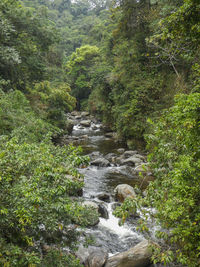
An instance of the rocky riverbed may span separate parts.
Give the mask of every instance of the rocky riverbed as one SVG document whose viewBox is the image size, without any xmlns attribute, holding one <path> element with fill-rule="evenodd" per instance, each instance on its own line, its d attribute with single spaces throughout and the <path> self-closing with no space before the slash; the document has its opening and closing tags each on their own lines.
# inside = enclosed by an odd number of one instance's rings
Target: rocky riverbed
<svg viewBox="0 0 200 267">
<path fill-rule="evenodd" d="M 137 184 L 143 190 L 153 178 L 150 170 L 146 161 L 146 155 L 135 150 L 129 150 L 125 148 L 123 144 L 118 141 L 115 133 L 109 131 L 99 122 L 87 112 L 75 112 L 68 114 L 69 124 L 69 128 L 72 134 L 64 136 L 62 140 L 64 144 L 69 143 L 82 146 L 85 155 L 89 156 L 91 161 L 89 167 L 78 170 L 84 175 L 85 185 L 83 191 L 84 205 L 90 206 L 99 212 L 99 220 L 85 230 L 88 235 L 95 241 L 94 246 L 90 246 L 86 248 L 80 245 L 76 254 L 85 266 L 96 267 L 126 267 L 149 266 L 150 262 L 150 253 L 148 249 L 148 241 L 136 230 L 137 220 L 137 215 L 122 226 L 119 226 L 119 219 L 115 217 L 112 213 L 115 208 L 128 197 L 134 198 L 136 193 L 133 188 Z M 142 179 L 139 173 L 142 173 Z"/>
</svg>

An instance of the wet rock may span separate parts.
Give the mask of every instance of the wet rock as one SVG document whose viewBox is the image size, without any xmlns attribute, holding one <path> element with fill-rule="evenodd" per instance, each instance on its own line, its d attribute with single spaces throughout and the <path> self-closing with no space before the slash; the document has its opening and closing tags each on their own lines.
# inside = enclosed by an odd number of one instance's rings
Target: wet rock
<svg viewBox="0 0 200 267">
<path fill-rule="evenodd" d="M 116 151 L 121 154 L 125 152 L 125 149 L 124 148 L 120 148 Z"/>
<path fill-rule="evenodd" d="M 121 164 L 123 165 L 134 166 L 137 164 L 141 164 L 143 161 L 143 160 L 135 156 L 132 156 L 128 158 L 124 160 L 123 160 Z"/>
<path fill-rule="evenodd" d="M 94 160 L 100 157 L 101 157 L 101 153 L 99 151 L 95 151 L 93 152 L 89 155 L 91 160 Z"/>
<path fill-rule="evenodd" d="M 103 204 L 99 204 L 98 207 L 98 211 L 100 215 L 100 217 L 107 219 L 109 218 L 108 212 L 106 208 Z"/>
<path fill-rule="evenodd" d="M 122 164 L 124 160 L 123 154 L 122 156 L 115 158 L 115 163 L 121 165 L 122 165 Z"/>
<path fill-rule="evenodd" d="M 136 196 L 136 194 L 132 186 L 131 186 L 127 184 L 122 184 L 118 185 L 114 190 L 115 196 L 120 202 L 122 202 L 127 198 L 135 198 Z"/>
<path fill-rule="evenodd" d="M 145 157 L 139 154 L 135 154 L 135 157 L 139 158 L 144 161 L 146 160 Z"/>
<path fill-rule="evenodd" d="M 110 198 L 109 194 L 105 193 L 100 193 L 102 194 L 98 194 L 97 197 L 99 200 L 107 202 L 110 202 Z"/>
<path fill-rule="evenodd" d="M 149 248 L 149 242 L 146 240 L 144 240 L 134 247 L 129 249 L 128 251 L 122 252 L 117 254 L 113 256 L 108 259 L 105 265 L 105 267 L 145 267 L 149 265 L 150 263 L 151 256 L 151 252 Z"/>
<path fill-rule="evenodd" d="M 81 116 L 84 117 L 86 117 L 90 115 L 89 112 L 85 111 L 83 111 L 82 113 L 81 111 Z"/>
<path fill-rule="evenodd" d="M 86 266 L 91 267 L 103 267 L 108 258 L 108 253 L 105 249 L 99 248 L 89 248 L 89 254 L 86 264 Z"/>
<path fill-rule="evenodd" d="M 85 264 L 89 256 L 89 249 L 85 247 L 82 246 L 84 245 L 80 245 L 78 249 L 75 253 L 76 257 L 79 259 L 81 264 Z"/>
<path fill-rule="evenodd" d="M 105 157 L 105 159 L 109 160 L 110 162 L 114 163 L 116 155 L 117 154 L 112 153 L 108 153 Z"/>
<path fill-rule="evenodd" d="M 109 133 L 105 133 L 105 137 L 111 138 L 115 135 L 114 134 L 113 132 L 107 132 Z"/>
<path fill-rule="evenodd" d="M 77 120 L 81 119 L 81 117 L 82 116 L 78 115 L 76 116 L 75 117 L 76 121 Z"/>
<path fill-rule="evenodd" d="M 91 165 L 99 166 L 100 167 L 106 167 L 110 166 L 110 162 L 106 159 L 102 158 L 97 158 L 97 159 L 91 162 Z"/>
<path fill-rule="evenodd" d="M 72 117 L 73 116 L 77 116 L 81 114 L 77 111 L 75 111 L 71 112 Z"/>
<path fill-rule="evenodd" d="M 80 245 L 78 251 L 75 253 L 76 255 L 79 259 L 81 264 L 84 264 L 84 266 L 89 267 L 100 267 L 104 266 L 106 261 L 108 258 L 108 254 L 107 250 L 102 248 L 96 247 L 91 246 L 87 248 L 83 247 L 83 245 Z"/>
<path fill-rule="evenodd" d="M 80 126 L 81 125 L 85 127 L 90 127 L 91 123 L 91 120 L 83 120 L 80 122 Z"/>
<path fill-rule="evenodd" d="M 125 151 L 123 155 L 125 157 L 123 158 L 128 158 L 138 153 L 136 150 L 128 150 L 130 151 Z"/>
</svg>

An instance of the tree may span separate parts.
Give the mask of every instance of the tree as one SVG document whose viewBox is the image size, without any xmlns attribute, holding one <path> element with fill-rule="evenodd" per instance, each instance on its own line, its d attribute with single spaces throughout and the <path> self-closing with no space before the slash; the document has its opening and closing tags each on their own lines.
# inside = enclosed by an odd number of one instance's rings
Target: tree
<svg viewBox="0 0 200 267">
<path fill-rule="evenodd" d="M 90 81 L 92 74 L 92 69 L 99 56 L 99 51 L 98 47 L 86 45 L 76 49 L 76 52 L 73 53 L 70 58 L 66 65 L 67 73 L 69 77 L 72 91 L 72 95 L 76 97 L 77 99 L 77 107 L 80 108 L 81 106 L 81 102 L 87 99 L 92 90 Z"/>
</svg>

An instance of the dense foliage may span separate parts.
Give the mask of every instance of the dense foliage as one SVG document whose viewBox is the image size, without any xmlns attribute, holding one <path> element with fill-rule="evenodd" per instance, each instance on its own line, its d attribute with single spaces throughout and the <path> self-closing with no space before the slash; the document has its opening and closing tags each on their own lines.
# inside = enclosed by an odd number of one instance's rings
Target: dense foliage
<svg viewBox="0 0 200 267">
<path fill-rule="evenodd" d="M 0 5 L 0 183 L 1 190 L 0 211 L 0 264 L 6 266 L 80 266 L 77 260 L 71 255 L 63 252 L 63 246 L 73 247 L 76 242 L 77 233 L 71 224 L 86 225 L 96 215 L 81 206 L 76 199 L 83 185 L 82 177 L 75 170 L 76 166 L 87 163 L 87 159 L 79 155 L 79 149 L 71 147 L 57 147 L 50 140 L 68 130 L 66 114 L 75 108 L 86 109 L 98 116 L 125 141 L 130 148 L 146 144 L 152 171 L 156 179 L 149 187 L 145 198 L 138 198 L 138 202 L 127 199 L 117 213 L 124 219 L 138 207 L 145 213 L 151 210 L 143 208 L 142 204 L 156 208 L 156 213 L 150 215 L 164 230 L 158 233 L 158 237 L 165 241 L 165 245 L 155 249 L 154 261 L 168 262 L 173 261 L 190 266 L 199 266 L 200 250 L 199 225 L 200 215 L 199 204 L 200 142 L 199 138 L 200 72 L 200 32 L 199 17 L 200 5 L 198 0 L 76 0 L 25 0 L 19 1 L 1 0 Z M 141 224 L 141 230 L 148 230 L 144 220 Z M 44 244 L 50 245 L 44 252 Z"/>
<path fill-rule="evenodd" d="M 74 257 L 72 252 L 81 233 L 80 228 L 77 232 L 76 228 L 90 224 L 97 216 L 96 212 L 82 206 L 79 198 L 83 185 L 83 177 L 75 170 L 79 166 L 88 164 L 88 157 L 80 156 L 81 148 L 55 146 L 51 140 L 54 137 L 68 131 L 66 113 L 72 111 L 76 104 L 75 98 L 70 95 L 71 89 L 63 75 L 64 51 L 59 49 L 60 34 L 52 20 L 48 19 L 46 8 L 39 9 L 34 5 L 28 8 L 19 1 L 2 0 L 0 4 L 0 144 L 0 230 L 0 266 L 66 266 L 77 267 L 81 266 L 78 260 Z M 62 249 L 67 247 L 67 252 Z"/>
<path fill-rule="evenodd" d="M 1 150 L 0 159 L 1 171 L 0 175 L 1 193 L 1 206 L 0 210 L 1 214 L 0 225 L 1 244 L 3 251 L 1 250 L 0 262 L 6 264 L 13 266 L 26 266 L 31 263 L 40 264 L 41 260 L 40 251 L 43 245 L 48 244 L 53 247 L 58 242 L 57 250 L 64 246 L 71 246 L 76 239 L 75 227 L 70 228 L 70 224 L 75 223 L 79 225 L 87 225 L 88 221 L 87 216 L 88 211 L 77 202 L 70 199 L 70 196 L 76 196 L 79 192 L 83 184 L 83 180 L 74 168 L 87 162 L 87 158 L 82 158 L 77 155 L 78 150 L 72 147 L 56 147 L 47 139 L 39 144 L 35 143 L 28 144 L 27 142 L 19 143 L 16 137 L 9 140 L 7 137 L 1 137 Z M 12 249 L 9 252 L 10 244 Z"/>
<path fill-rule="evenodd" d="M 164 229 L 170 229 L 166 232 L 158 232 L 158 237 L 161 237 L 169 243 L 172 249 L 173 257 L 183 264 L 191 266 L 199 266 L 200 244 L 200 237 L 199 239 L 200 228 L 199 224 L 200 216 L 199 198 L 200 194 L 199 182 L 200 176 L 200 119 L 199 107 L 200 103 L 200 93 L 196 93 L 188 95 L 180 95 L 176 97 L 174 106 L 169 111 L 165 111 L 159 121 L 155 123 L 152 122 L 152 134 L 147 136 L 148 146 L 151 152 L 149 158 L 156 180 L 148 189 L 147 203 L 156 208 L 156 213 L 154 217 Z"/>
</svg>

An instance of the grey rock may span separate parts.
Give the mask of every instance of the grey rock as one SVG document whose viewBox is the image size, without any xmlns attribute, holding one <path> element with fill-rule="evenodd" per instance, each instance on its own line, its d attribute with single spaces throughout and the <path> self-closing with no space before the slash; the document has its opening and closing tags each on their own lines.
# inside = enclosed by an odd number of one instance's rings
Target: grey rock
<svg viewBox="0 0 200 267">
<path fill-rule="evenodd" d="M 103 204 L 99 204 L 98 207 L 98 211 L 100 215 L 100 217 L 107 219 L 109 218 L 108 212 L 106 208 Z"/>
<path fill-rule="evenodd" d="M 81 119 L 81 117 L 82 116 L 78 115 L 76 116 L 75 117 L 76 121 L 77 120 Z"/>
<path fill-rule="evenodd" d="M 122 252 L 113 256 L 108 259 L 105 265 L 105 267 L 145 267 L 149 265 L 150 263 L 151 253 L 149 247 L 149 242 L 146 240 L 144 240 L 137 245 L 132 248 L 131 247 L 128 251 Z"/>
<path fill-rule="evenodd" d="M 109 133 L 105 133 L 105 137 L 111 138 L 115 135 L 114 134 L 113 132 L 107 132 Z"/>
<path fill-rule="evenodd" d="M 108 254 L 107 250 L 102 248 L 91 246 L 90 246 L 87 248 L 82 246 L 81 244 L 75 254 L 79 259 L 81 264 L 84 264 L 84 266 L 89 267 L 102 267 L 104 266 L 106 261 L 108 258 Z"/>
<path fill-rule="evenodd" d="M 106 159 L 113 163 L 115 159 L 116 155 L 117 154 L 112 153 L 108 153 L 105 157 L 105 159 Z"/>
<path fill-rule="evenodd" d="M 132 186 L 131 186 L 127 184 L 122 184 L 118 185 L 114 190 L 115 196 L 120 202 L 122 202 L 127 198 L 135 198 L 136 196 L 136 194 Z"/>
<path fill-rule="evenodd" d="M 83 111 L 82 113 L 81 111 L 81 116 L 84 117 L 86 117 L 90 115 L 89 112 L 85 111 Z"/>
<path fill-rule="evenodd" d="M 107 160 L 103 158 L 98 158 L 90 163 L 92 164 L 90 165 L 93 165 L 101 167 L 106 167 L 110 166 L 110 162 Z"/>
<path fill-rule="evenodd" d="M 123 159 L 121 164 L 123 165 L 134 166 L 136 165 L 134 164 L 140 164 L 144 161 L 139 158 L 134 156 L 132 156 L 128 158 L 124 160 Z"/>
<path fill-rule="evenodd" d="M 138 153 L 136 150 L 128 150 L 130 151 L 125 151 L 123 155 L 125 158 L 128 158 Z"/>
<path fill-rule="evenodd" d="M 93 152 L 89 155 L 91 160 L 94 160 L 100 157 L 101 157 L 101 153 L 99 151 L 95 151 Z"/>
<path fill-rule="evenodd" d="M 122 156 L 115 158 L 115 163 L 121 165 L 122 165 L 122 164 L 124 160 L 123 154 Z"/>
<path fill-rule="evenodd" d="M 89 248 L 89 255 L 87 261 L 86 266 L 91 267 L 103 267 L 108 258 L 108 253 L 105 249 L 99 248 Z"/>
<path fill-rule="evenodd" d="M 116 151 L 121 154 L 125 152 L 125 149 L 124 148 L 120 148 Z"/>
<path fill-rule="evenodd" d="M 78 249 L 75 253 L 76 257 L 79 259 L 81 264 L 85 264 L 89 256 L 89 252 L 88 248 L 84 247 L 82 246 L 84 245 L 80 245 Z"/>
<path fill-rule="evenodd" d="M 139 154 L 135 154 L 134 156 L 143 160 L 144 161 L 145 161 L 145 157 Z"/>
<path fill-rule="evenodd" d="M 85 127 L 90 127 L 91 123 L 91 120 L 83 120 L 79 122 L 81 123 L 80 124 Z"/>
<path fill-rule="evenodd" d="M 97 197 L 98 199 L 106 202 L 110 202 L 110 198 L 109 194 L 105 193 L 100 193 L 102 194 L 98 194 Z"/>
<path fill-rule="evenodd" d="M 72 114 L 70 115 L 75 116 L 79 116 L 81 114 L 77 111 L 74 111 L 70 113 Z"/>
</svg>

